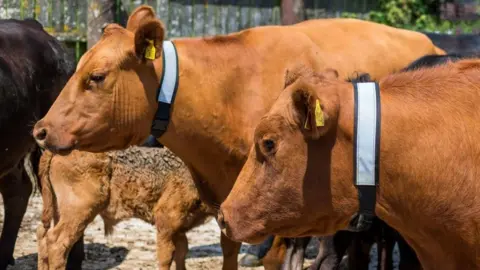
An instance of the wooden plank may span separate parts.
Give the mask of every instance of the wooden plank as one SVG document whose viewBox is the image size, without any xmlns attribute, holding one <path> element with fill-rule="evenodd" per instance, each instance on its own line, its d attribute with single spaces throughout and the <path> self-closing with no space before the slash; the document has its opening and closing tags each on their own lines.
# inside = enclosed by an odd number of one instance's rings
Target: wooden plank
<svg viewBox="0 0 480 270">
<path fill-rule="evenodd" d="M 270 25 L 274 24 L 273 15 L 274 0 L 262 0 L 263 5 L 261 6 L 260 10 L 262 21 L 262 25 Z"/>
<path fill-rule="evenodd" d="M 228 5 L 227 5 L 224 3 L 218 5 L 218 29 L 219 33 L 224 34 L 225 34 L 229 33 L 228 24 Z"/>
<path fill-rule="evenodd" d="M 44 27 L 48 27 L 50 26 L 48 23 L 48 11 L 47 13 L 48 3 L 47 5 L 48 0 L 35 0 L 37 1 L 35 9 L 37 19 Z"/>
<path fill-rule="evenodd" d="M 250 8 L 251 10 L 251 18 L 252 24 L 251 22 L 251 27 L 253 27 L 261 25 L 262 21 L 262 15 L 260 11 L 259 4 L 259 0 L 254 0 L 253 3 L 252 7 Z"/>
<path fill-rule="evenodd" d="M 63 5 L 64 0 L 54 0 L 56 1 L 52 1 L 52 26 L 55 32 L 63 32 L 64 18 Z"/>
<path fill-rule="evenodd" d="M 7 14 L 8 18 L 13 18 L 20 19 L 20 1 L 18 0 L 10 0 L 8 1 L 8 5 Z"/>
<path fill-rule="evenodd" d="M 239 7 L 239 29 L 245 29 L 249 27 L 250 27 L 250 7 L 249 9 L 250 1 L 252 0 L 237 0 L 237 3 Z"/>
<path fill-rule="evenodd" d="M 76 28 L 77 28 L 80 35 L 85 37 L 86 39 L 87 27 L 87 15 L 88 5 L 87 1 L 83 0 L 77 0 L 77 5 L 78 9 L 76 19 Z"/>
<path fill-rule="evenodd" d="M 273 0 L 272 16 L 272 20 L 274 22 L 271 24 L 280 25 L 281 23 L 281 16 L 280 1 L 278 0 Z"/>
<path fill-rule="evenodd" d="M 64 32 L 67 32 L 76 31 L 77 27 L 76 21 L 78 9 L 78 0 L 67 0 L 64 5 L 63 9 L 64 15 L 65 13 L 64 28 Z"/>
<path fill-rule="evenodd" d="M 156 3 L 158 1 L 154 0 L 144 0 L 143 3 L 143 4 L 148 5 L 155 9 Z"/>
<path fill-rule="evenodd" d="M 169 6 L 169 19 L 167 28 L 168 30 L 168 36 L 171 38 L 176 37 L 180 37 L 181 35 L 181 28 L 180 23 L 183 10 L 183 5 L 180 3 L 176 1 L 170 1 Z"/>
<path fill-rule="evenodd" d="M 33 0 L 22 0 L 23 4 L 24 11 L 23 12 L 23 18 L 34 18 L 34 7 L 35 1 Z"/>
<path fill-rule="evenodd" d="M 207 36 L 211 36 L 216 34 L 215 23 L 215 15 L 216 9 L 215 5 L 211 4 L 206 4 L 205 16 L 205 20 L 204 35 Z"/>
<path fill-rule="evenodd" d="M 180 26 L 181 32 L 181 36 L 186 37 L 190 37 L 194 35 L 193 23 L 192 16 L 193 8 L 193 4 L 191 0 L 182 0 L 181 2 L 183 10 L 183 12 L 179 15 L 181 15 Z"/>
<path fill-rule="evenodd" d="M 168 12 L 169 0 L 157 0 L 156 8 L 156 12 L 157 16 L 162 22 L 167 23 L 168 19 Z"/>
<path fill-rule="evenodd" d="M 227 28 L 228 32 L 233 33 L 231 32 L 236 32 L 240 29 L 239 24 L 239 20 L 240 18 L 238 9 L 235 4 L 236 1 L 234 0 L 230 0 L 230 2 L 228 6 L 227 19 Z"/>
<path fill-rule="evenodd" d="M 193 34 L 196 36 L 202 36 L 204 35 L 205 17 L 205 5 L 202 3 L 205 1 L 199 0 L 192 0 L 193 8 Z"/>
</svg>

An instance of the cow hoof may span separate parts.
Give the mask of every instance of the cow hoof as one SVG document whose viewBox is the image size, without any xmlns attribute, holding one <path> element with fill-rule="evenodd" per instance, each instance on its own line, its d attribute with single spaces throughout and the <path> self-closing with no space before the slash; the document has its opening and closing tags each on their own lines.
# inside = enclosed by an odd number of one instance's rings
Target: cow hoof
<svg viewBox="0 0 480 270">
<path fill-rule="evenodd" d="M 15 264 L 15 260 L 13 256 L 8 260 L 8 264 L 14 266 Z"/>
<path fill-rule="evenodd" d="M 15 260 L 13 256 L 11 257 L 5 261 L 2 262 L 0 258 L 0 270 L 2 270 L 7 269 L 8 265 L 14 266 L 15 264 Z"/>
<path fill-rule="evenodd" d="M 240 266 L 245 267 L 257 267 L 262 265 L 262 261 L 255 255 L 251 254 L 245 254 L 241 259 L 239 262 Z"/>
</svg>

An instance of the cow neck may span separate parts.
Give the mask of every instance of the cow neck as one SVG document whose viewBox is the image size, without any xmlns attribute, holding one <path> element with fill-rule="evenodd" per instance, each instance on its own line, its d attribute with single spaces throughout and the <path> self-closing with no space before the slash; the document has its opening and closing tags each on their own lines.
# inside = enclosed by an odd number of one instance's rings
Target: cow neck
<svg viewBox="0 0 480 270">
<path fill-rule="evenodd" d="M 179 71 L 178 56 L 175 45 L 172 41 L 164 41 L 162 47 L 162 73 L 158 90 L 156 95 L 158 104 L 158 107 L 154 117 L 151 129 L 151 134 L 157 138 L 161 137 L 167 129 L 170 119 L 170 110 L 175 98 L 178 87 L 179 79 Z"/>
<path fill-rule="evenodd" d="M 359 210 L 352 218 L 348 229 L 354 231 L 361 231 L 368 230 L 372 224 L 375 216 L 376 195 L 377 187 L 379 180 L 380 137 L 381 110 L 380 93 L 378 83 L 374 82 L 362 82 L 358 83 L 353 83 L 354 95 L 354 121 L 353 132 L 354 136 L 353 141 L 353 171 L 354 183 L 358 190 Z"/>
<path fill-rule="evenodd" d="M 256 66 L 242 59 L 238 59 L 238 55 L 244 55 L 255 54 L 250 50 L 243 50 L 244 46 L 239 42 L 229 43 L 206 41 L 202 38 L 183 38 L 174 40 L 178 58 L 178 90 L 170 107 L 168 127 L 161 137 L 157 137 L 160 142 L 170 149 L 186 163 L 192 171 L 197 182 L 201 182 L 200 188 L 206 188 L 199 193 L 208 193 L 207 197 L 214 199 L 204 201 L 219 203 L 227 196 L 247 156 L 250 145 L 251 118 L 257 115 L 258 108 L 241 114 L 232 114 L 241 110 L 245 100 L 240 91 L 248 86 L 234 82 L 233 78 L 248 76 L 243 73 L 256 73 Z M 162 60 L 158 59 L 157 68 L 158 74 L 163 74 Z M 236 123 L 231 122 L 234 115 Z M 224 88 L 229 84 L 229 88 Z"/>
</svg>

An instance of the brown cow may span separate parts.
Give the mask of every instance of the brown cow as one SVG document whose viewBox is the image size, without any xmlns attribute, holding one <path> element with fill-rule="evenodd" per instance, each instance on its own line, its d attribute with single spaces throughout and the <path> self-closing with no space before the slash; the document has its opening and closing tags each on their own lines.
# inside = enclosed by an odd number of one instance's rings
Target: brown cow
<svg viewBox="0 0 480 270">
<path fill-rule="evenodd" d="M 377 216 L 398 231 L 415 250 L 424 269 L 478 269 L 480 265 L 480 197 L 477 193 L 480 189 L 480 124 L 480 114 L 477 106 L 480 102 L 480 59 L 459 61 L 431 68 L 394 74 L 380 80 L 381 98 L 381 133 L 379 171 L 380 178 L 375 210 Z M 353 183 L 353 155 L 354 93 L 352 84 L 339 80 L 333 80 L 304 70 L 280 95 L 278 99 L 256 128 L 249 157 L 228 197 L 221 206 L 219 221 L 229 237 L 237 241 L 258 242 L 269 234 L 297 237 L 305 235 L 325 235 L 346 228 L 352 216 L 359 208 L 358 193 Z M 315 126 L 315 103 L 319 100 L 325 123 Z M 311 126 L 304 128 L 307 118 Z"/>
<path fill-rule="evenodd" d="M 426 54 L 444 54 L 424 34 L 365 21 L 352 19 L 322 19 L 308 21 L 288 26 L 270 26 L 258 27 L 227 35 L 212 37 L 185 38 L 174 40 L 178 56 L 179 81 L 177 94 L 171 109 L 170 123 L 167 130 L 159 140 L 181 158 L 188 166 L 200 191 L 202 199 L 212 205 L 218 205 L 226 198 L 246 159 L 250 147 L 253 129 L 275 100 L 284 84 L 283 77 L 287 69 L 291 69 L 297 61 L 320 70 L 330 67 L 337 69 L 340 77 L 345 78 L 356 72 L 369 72 L 375 79 L 402 68 L 415 59 Z M 107 26 L 100 41 L 83 55 L 78 64 L 77 69 L 46 116 L 36 124 L 33 133 L 39 145 L 61 154 L 68 153 L 74 149 L 96 152 L 124 148 L 129 145 L 142 143 L 149 134 L 153 117 L 158 105 L 156 95 L 163 72 L 162 51 L 165 29 L 162 22 L 156 18 L 153 9 L 147 6 L 141 6 L 132 13 L 125 28 L 113 23 Z M 156 60 L 147 59 L 144 53 L 150 45 L 148 40 L 152 41 L 157 53 L 147 50 Z M 238 249 L 241 243 L 230 243 Z"/>
<path fill-rule="evenodd" d="M 110 234 L 118 222 L 132 218 L 139 218 L 148 223 L 155 225 L 157 230 L 157 254 L 159 269 L 169 269 L 175 256 L 176 269 L 185 269 L 185 257 L 188 251 L 188 244 L 185 232 L 201 224 L 214 213 L 202 202 L 189 172 L 183 162 L 166 148 L 132 147 L 126 150 L 95 154 L 87 152 L 74 151 L 68 156 L 53 155 L 47 151 L 41 156 L 40 173 L 42 183 L 44 207 L 42 220 L 43 224 L 39 225 L 37 232 L 39 247 L 39 269 L 64 269 L 68 252 L 73 245 L 83 234 L 87 226 L 99 214 L 105 222 L 105 234 Z M 55 226 L 49 229 L 52 219 L 55 219 Z"/>
</svg>

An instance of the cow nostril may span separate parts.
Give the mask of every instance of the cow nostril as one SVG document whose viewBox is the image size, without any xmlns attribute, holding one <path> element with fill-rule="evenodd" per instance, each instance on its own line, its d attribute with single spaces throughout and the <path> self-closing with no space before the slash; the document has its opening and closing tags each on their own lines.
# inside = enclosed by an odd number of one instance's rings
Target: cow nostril
<svg viewBox="0 0 480 270">
<path fill-rule="evenodd" d="M 226 224 L 224 218 L 224 216 L 221 210 L 220 209 L 217 216 L 217 220 L 219 227 L 220 225 L 220 229 L 226 229 Z"/>
<path fill-rule="evenodd" d="M 43 128 L 39 130 L 35 136 L 36 140 L 42 141 L 46 139 L 47 135 L 47 130 L 44 128 Z"/>
</svg>

